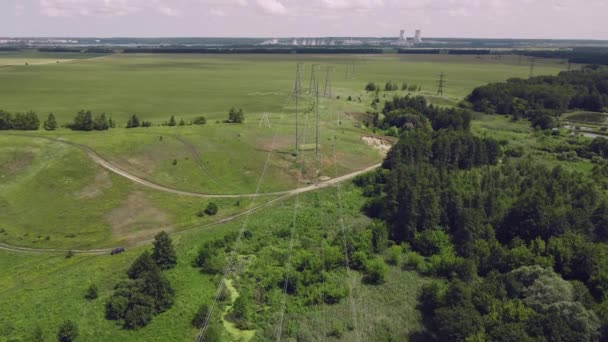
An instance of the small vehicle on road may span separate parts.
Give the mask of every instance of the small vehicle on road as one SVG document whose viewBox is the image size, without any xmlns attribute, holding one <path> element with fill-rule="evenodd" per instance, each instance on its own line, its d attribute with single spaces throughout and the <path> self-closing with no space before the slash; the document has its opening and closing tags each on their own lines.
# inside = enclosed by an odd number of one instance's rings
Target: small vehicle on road
<svg viewBox="0 0 608 342">
<path fill-rule="evenodd" d="M 111 255 L 114 255 L 122 253 L 125 251 L 125 248 L 121 247 L 117 247 L 119 248 L 116 248 L 111 251 Z"/>
</svg>

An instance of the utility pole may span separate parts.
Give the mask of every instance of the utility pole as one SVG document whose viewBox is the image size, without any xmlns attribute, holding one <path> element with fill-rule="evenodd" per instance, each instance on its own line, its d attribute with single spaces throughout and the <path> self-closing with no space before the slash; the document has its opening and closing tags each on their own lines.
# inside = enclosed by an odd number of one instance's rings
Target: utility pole
<svg viewBox="0 0 608 342">
<path fill-rule="evenodd" d="M 296 115 L 296 123 L 295 146 L 295 155 L 297 156 L 299 152 L 299 96 L 301 89 L 301 75 L 300 70 L 301 64 L 299 63 L 298 62 L 296 74 L 296 78 L 294 90 L 295 95 Z"/>
<path fill-rule="evenodd" d="M 437 94 L 441 96 L 443 96 L 444 92 L 444 87 L 446 82 L 445 79 L 445 74 L 443 73 L 441 73 L 439 77 L 439 82 L 438 92 Z"/>
<path fill-rule="evenodd" d="M 330 98 L 332 97 L 331 82 L 331 67 L 327 66 L 326 80 L 324 94 L 325 97 L 329 97 Z"/>
<path fill-rule="evenodd" d="M 529 78 L 532 78 L 534 75 L 535 62 L 535 58 L 533 57 L 531 57 L 530 62 L 530 67 Z"/>
</svg>

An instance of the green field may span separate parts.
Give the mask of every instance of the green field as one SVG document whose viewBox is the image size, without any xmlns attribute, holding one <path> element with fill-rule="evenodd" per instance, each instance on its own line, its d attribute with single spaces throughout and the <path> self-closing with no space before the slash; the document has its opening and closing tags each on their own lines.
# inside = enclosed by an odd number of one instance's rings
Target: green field
<svg viewBox="0 0 608 342">
<path fill-rule="evenodd" d="M 514 57 L 481 60 L 473 56 L 411 55 L 358 56 L 226 55 L 122 55 L 97 56 L 0 53 L 0 108 L 11 112 L 34 110 L 44 119 L 49 111 L 56 114 L 60 124 L 68 123 L 81 108 L 110 114 L 122 127 L 132 113 L 155 123 L 153 127 L 128 130 L 119 127 L 106 132 L 73 132 L 64 128 L 51 132 L 0 132 L 0 243 L 22 247 L 63 250 L 131 247 L 120 256 L 78 254 L 68 259 L 63 252 L 19 253 L 0 250 L 0 341 L 30 341 L 37 326 L 41 328 L 47 340 L 53 339 L 59 322 L 70 318 L 79 324 L 81 341 L 191 341 L 198 332 L 189 323 L 200 304 L 210 302 L 218 280 L 190 266 L 203 242 L 238 231 L 246 224 L 253 237 L 242 244 L 239 257 L 254 260 L 247 268 L 270 265 L 281 274 L 282 251 L 290 244 L 289 232 L 294 216 L 302 222 L 295 235 L 295 247 L 313 251 L 340 236 L 338 199 L 336 186 L 276 202 L 271 207 L 252 213 L 249 220 L 243 218 L 216 226 L 208 225 L 256 206 L 279 197 L 275 195 L 253 199 L 238 196 L 256 193 L 292 190 L 366 168 L 382 161 L 383 152 L 361 139 L 374 133 L 360 121 L 373 97 L 362 89 L 369 80 L 382 85 L 389 80 L 422 86 L 422 92 L 433 104 L 455 105 L 476 86 L 513 77 L 527 77 L 529 69 Z M 360 273 L 335 272 L 343 284 L 351 282 L 350 298 L 334 305 L 302 306 L 296 297 L 287 296 L 284 330 L 289 339 L 336 340 L 330 333 L 338 324 L 346 326 L 342 340 L 376 340 L 387 334 L 402 341 L 424 329 L 415 302 L 425 277 L 393 267 L 381 291 L 362 283 Z M 176 269 L 166 272 L 176 292 L 175 305 L 142 330 L 131 332 L 104 318 L 104 303 L 133 260 L 148 246 L 136 246 L 163 230 L 173 234 L 179 262 Z M 525 147 L 525 154 L 554 164 L 556 157 L 541 148 L 563 144 L 566 135 L 554 137 L 533 131 L 527 122 L 512 122 L 503 116 L 479 116 L 473 123 L 473 132 L 509 141 L 508 148 Z M 300 99 L 300 156 L 294 156 L 295 106 L 291 93 L 298 61 L 304 63 L 302 86 L 308 92 L 311 64 L 331 66 L 332 97 L 320 100 L 320 147 L 318 159 L 314 154 L 314 97 L 306 95 Z M 365 200 L 352 184 L 342 184 L 346 233 L 358 232 L 370 223 L 360 210 Z M 187 192 L 236 196 L 228 198 L 207 199 L 161 191 L 129 180 L 95 163 L 87 151 L 92 151 L 122 171 L 161 186 Z M 268 331 L 257 330 L 252 340 L 264 340 L 277 326 L 281 292 L 275 289 L 267 295 L 274 299 L 271 306 L 259 308 L 258 316 L 264 318 Z M 188 120 L 203 114 L 209 120 L 206 126 L 160 127 L 171 115 Z M 558 60 L 538 60 L 536 74 L 556 74 L 566 66 Z M 231 107 L 244 108 L 247 122 L 241 125 L 222 123 Z M 251 336 L 225 323 L 224 339 L 229 341 Z M 445 97 L 436 97 L 437 77 L 443 71 L 448 79 Z M 89 302 L 82 297 L 89 284 L 96 284 L 100 288 L 99 299 Z M 217 216 L 196 216 L 212 200 L 221 208 Z M 574 169 L 589 171 L 592 166 L 588 160 L 567 164 Z M 263 112 L 269 112 L 271 127 L 259 127 Z M 236 293 L 249 285 L 231 277 Z M 325 84 L 325 67 L 318 72 L 321 90 Z M 406 92 L 380 92 L 381 100 Z M 397 292 L 403 295 L 386 298 L 383 294 Z M 221 323 L 220 313 L 213 320 Z"/>
<path fill-rule="evenodd" d="M 1 72 L 0 101 L 3 109 L 11 111 L 33 110 L 41 114 L 55 112 L 61 124 L 71 120 L 79 109 L 108 113 L 124 126 L 129 115 L 136 113 L 142 118 L 160 123 L 168 120 L 171 115 L 188 119 L 202 114 L 213 120 L 224 120 L 230 107 L 242 108 L 252 116 L 265 112 L 280 113 L 286 98 L 293 88 L 297 62 L 304 63 L 302 86 L 305 90 L 309 89 L 311 64 L 321 65 L 319 73 L 321 91 L 324 91 L 326 67 L 332 67 L 331 77 L 334 95 L 340 95 L 343 102 L 350 96 L 364 98 L 364 106 L 352 105 L 354 110 L 367 108 L 368 101 L 363 90 L 368 80 L 383 84 L 389 80 L 422 86 L 422 94 L 436 96 L 438 75 L 443 72 L 447 75 L 446 98 L 440 102 L 458 102 L 475 87 L 493 81 L 501 81 L 511 77 L 528 77 L 528 65 L 519 65 L 516 57 L 505 57 L 501 60 L 478 59 L 473 56 L 410 55 L 364 56 L 232 55 L 118 55 L 79 60 L 57 64 L 4 67 Z M 536 64 L 536 74 L 554 74 L 566 68 L 562 61 L 543 60 Z M 348 80 L 346 73 L 347 68 L 351 69 Z M 356 70 L 352 73 L 352 61 Z"/>
</svg>

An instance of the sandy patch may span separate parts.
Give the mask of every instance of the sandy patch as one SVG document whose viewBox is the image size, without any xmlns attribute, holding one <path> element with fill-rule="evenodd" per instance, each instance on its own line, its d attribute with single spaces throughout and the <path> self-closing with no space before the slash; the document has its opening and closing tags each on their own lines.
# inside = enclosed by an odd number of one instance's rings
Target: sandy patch
<svg viewBox="0 0 608 342">
<path fill-rule="evenodd" d="M 111 227 L 113 235 L 116 237 L 123 238 L 128 241 L 135 241 L 152 237 L 160 231 L 173 231 L 168 215 L 161 209 L 154 207 L 148 200 L 143 192 L 132 192 L 124 202 L 118 207 L 114 209 L 105 215 L 105 219 Z"/>
<path fill-rule="evenodd" d="M 35 157 L 34 153 L 27 151 L 20 151 L 17 150 L 10 152 L 5 156 L 0 156 L 0 176 L 11 176 L 25 170 L 32 164 Z"/>
<path fill-rule="evenodd" d="M 392 145 L 392 143 L 388 140 L 377 137 L 369 136 L 365 136 L 361 138 L 365 144 L 366 143 L 369 146 L 379 151 L 384 154 L 387 154 L 390 149 L 391 149 Z"/>
<path fill-rule="evenodd" d="M 104 192 L 104 190 L 108 189 L 112 186 L 112 182 L 108 172 L 104 170 L 99 170 L 96 175 L 93 184 L 88 185 L 73 195 L 79 199 L 90 199 L 95 198 L 101 196 Z"/>
</svg>

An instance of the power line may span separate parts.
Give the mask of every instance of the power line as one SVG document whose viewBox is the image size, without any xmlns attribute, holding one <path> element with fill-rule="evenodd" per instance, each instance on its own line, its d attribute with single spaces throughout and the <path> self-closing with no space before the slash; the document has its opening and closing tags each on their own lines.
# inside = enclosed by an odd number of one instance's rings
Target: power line
<svg viewBox="0 0 608 342">
<path fill-rule="evenodd" d="M 439 85 L 437 94 L 441 96 L 445 95 L 444 94 L 444 87 L 446 82 L 445 79 L 445 74 L 443 73 L 442 72 L 439 76 L 439 82 L 438 80 Z"/>
<path fill-rule="evenodd" d="M 283 295 L 281 305 L 279 323 L 277 327 L 276 338 L 277 342 L 281 342 L 286 301 L 287 291 L 287 287 L 289 283 L 289 270 L 291 266 L 291 261 L 293 249 L 293 244 L 295 233 L 297 229 L 297 217 L 300 200 L 300 193 L 297 193 L 295 199 L 293 220 L 291 230 L 288 256 L 285 269 L 286 269 L 285 277 L 283 285 Z M 300 172 L 297 178 L 297 187 L 299 190 L 304 170 L 305 160 L 304 153 L 301 156 Z M 303 138 L 303 144 L 306 144 L 306 135 L 309 125 L 309 116 L 307 110 L 305 120 L 305 126 Z"/>
<path fill-rule="evenodd" d="M 350 262 L 348 254 L 346 235 L 346 231 L 344 221 L 343 208 L 342 193 L 340 184 L 338 182 L 336 185 L 337 192 L 338 220 L 343 240 L 344 258 L 347 271 L 347 280 L 349 289 L 348 294 L 353 322 L 353 325 L 356 330 L 357 322 L 357 314 L 355 302 L 353 296 L 353 289 L 351 281 L 351 273 Z M 337 152 L 337 133 L 341 124 L 340 111 L 336 111 L 336 130 L 333 141 L 333 153 L 335 177 L 338 177 Z M 358 330 L 357 332 L 357 341 L 359 341 Z"/>
<path fill-rule="evenodd" d="M 252 210 L 257 200 L 257 196 L 252 198 L 249 206 L 249 210 L 245 216 L 244 220 L 236 240 L 232 251 L 231 258 L 224 269 L 222 276 L 219 281 L 217 289 L 212 303 L 208 311 L 202 326 L 200 328 L 199 334 L 196 339 L 197 342 L 201 342 L 204 341 L 206 332 L 210 322 L 215 307 L 225 285 L 225 280 L 237 259 L 237 254 L 243 234 L 248 225 Z M 270 150 L 266 160 L 256 187 L 256 195 L 260 191 L 263 180 L 267 172 L 269 162 L 273 153 L 278 133 L 278 125 L 276 126 Z M 281 120 L 291 97 L 291 93 L 287 99 L 283 107 L 280 117 Z"/>
</svg>

